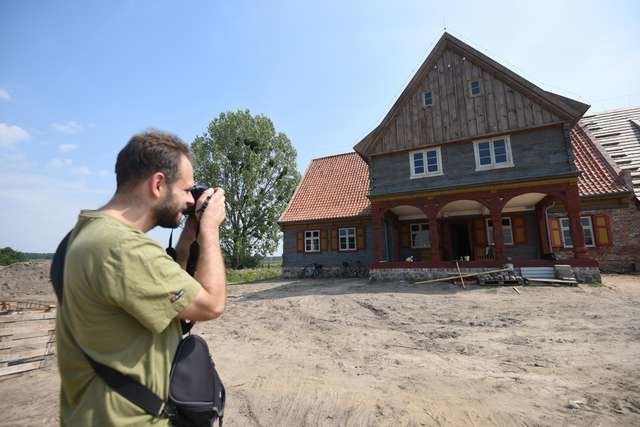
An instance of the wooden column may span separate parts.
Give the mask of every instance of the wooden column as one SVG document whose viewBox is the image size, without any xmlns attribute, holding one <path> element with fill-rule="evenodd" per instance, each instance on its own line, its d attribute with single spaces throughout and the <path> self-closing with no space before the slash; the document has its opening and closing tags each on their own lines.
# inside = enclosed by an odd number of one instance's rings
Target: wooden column
<svg viewBox="0 0 640 427">
<path fill-rule="evenodd" d="M 382 220 L 383 222 L 382 213 L 382 208 L 374 206 L 372 208 L 372 222 L 374 235 L 375 245 L 375 249 L 374 262 L 376 263 L 382 261 L 382 238 L 383 240 L 382 231 Z"/>
<path fill-rule="evenodd" d="M 502 224 L 502 215 L 501 210 L 497 210 L 491 209 L 491 216 L 493 228 L 493 232 L 494 250 L 495 260 L 501 262 L 505 262 L 504 242 L 504 238 Z"/>
<path fill-rule="evenodd" d="M 580 201 L 577 186 L 573 186 L 567 193 L 567 214 L 569 218 L 571 238 L 573 245 L 574 258 L 589 258 L 587 254 L 584 238 L 584 233 L 580 218 Z"/>
</svg>

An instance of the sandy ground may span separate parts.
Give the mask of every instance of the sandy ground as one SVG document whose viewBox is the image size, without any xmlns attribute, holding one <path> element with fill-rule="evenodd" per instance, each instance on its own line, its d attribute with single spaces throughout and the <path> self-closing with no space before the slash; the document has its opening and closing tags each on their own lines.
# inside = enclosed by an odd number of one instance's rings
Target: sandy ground
<svg viewBox="0 0 640 427">
<path fill-rule="evenodd" d="M 231 286 L 226 313 L 218 320 L 197 325 L 195 330 L 207 338 L 228 391 L 225 426 L 483 426 L 487 425 L 544 426 L 576 425 L 581 426 L 640 425 L 640 276 L 605 275 L 603 287 L 584 285 L 577 287 L 519 287 L 520 295 L 510 287 L 459 287 L 447 284 L 371 283 L 364 280 L 327 280 L 285 281 Z M 53 425 L 57 423 L 58 378 L 54 358 L 46 369 L 0 379 L 0 426 Z M 39 275 L 49 266 L 32 265 L 28 268 L 7 267 L 0 269 L 0 297 L 46 299 L 49 285 Z"/>
</svg>

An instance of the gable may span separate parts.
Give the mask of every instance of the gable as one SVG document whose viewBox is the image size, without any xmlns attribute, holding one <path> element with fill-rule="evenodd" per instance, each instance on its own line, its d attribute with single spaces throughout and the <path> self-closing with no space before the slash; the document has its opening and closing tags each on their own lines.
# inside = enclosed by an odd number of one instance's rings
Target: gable
<svg viewBox="0 0 640 427">
<path fill-rule="evenodd" d="M 464 43 L 445 33 L 380 125 L 353 148 L 365 157 L 461 140 L 566 122 L 574 122 L 587 110 L 587 105 L 542 90 Z M 471 96 L 469 85 L 474 79 L 481 82 L 481 95 Z M 423 105 L 423 92 L 431 92 L 434 104 L 428 108 Z"/>
</svg>

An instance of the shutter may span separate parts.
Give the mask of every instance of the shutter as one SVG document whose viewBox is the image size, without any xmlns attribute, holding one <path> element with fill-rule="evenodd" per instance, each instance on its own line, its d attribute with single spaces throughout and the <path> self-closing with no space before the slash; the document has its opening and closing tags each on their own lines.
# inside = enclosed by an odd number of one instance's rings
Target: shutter
<svg viewBox="0 0 640 427">
<path fill-rule="evenodd" d="M 612 241 L 609 222 L 609 219 L 607 215 L 594 215 L 592 219 L 593 219 L 593 225 L 596 242 L 597 246 L 612 246 Z"/>
<path fill-rule="evenodd" d="M 328 250 L 328 240 L 327 231 L 325 230 L 321 230 L 320 233 L 320 252 L 324 252 Z"/>
<path fill-rule="evenodd" d="M 551 218 L 550 220 L 551 242 L 552 248 L 562 248 L 563 245 L 562 242 L 560 223 L 558 218 Z"/>
<path fill-rule="evenodd" d="M 357 227 L 356 230 L 356 239 L 357 237 L 356 244 L 356 249 L 358 250 L 362 250 L 366 248 L 366 241 L 365 228 L 361 227 Z"/>
<path fill-rule="evenodd" d="M 304 252 L 304 234 L 302 231 L 298 231 L 297 233 L 296 242 L 296 248 L 297 252 Z"/>
<path fill-rule="evenodd" d="M 331 250 L 334 251 L 338 251 L 338 229 L 331 229 Z"/>
<path fill-rule="evenodd" d="M 473 233 L 475 246 L 486 246 L 487 242 L 486 235 L 485 220 L 482 218 L 477 218 L 473 220 Z"/>
<path fill-rule="evenodd" d="M 524 217 L 520 216 L 515 216 L 517 217 L 512 217 L 512 222 L 514 237 L 514 244 L 527 244 L 526 222 Z"/>
<path fill-rule="evenodd" d="M 401 227 L 401 244 L 403 247 L 410 248 L 411 246 L 411 238 L 409 225 L 405 224 L 404 223 Z"/>
</svg>

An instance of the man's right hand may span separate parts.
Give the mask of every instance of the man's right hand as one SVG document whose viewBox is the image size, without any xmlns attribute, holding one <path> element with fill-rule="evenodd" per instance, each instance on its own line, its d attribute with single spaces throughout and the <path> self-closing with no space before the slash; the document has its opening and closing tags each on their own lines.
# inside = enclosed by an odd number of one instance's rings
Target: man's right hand
<svg viewBox="0 0 640 427">
<path fill-rule="evenodd" d="M 209 237 L 212 232 L 217 235 L 218 227 L 224 222 L 226 215 L 225 198 L 225 194 L 222 188 L 217 187 L 208 189 L 201 195 L 196 203 L 195 209 L 197 218 L 200 223 L 200 235 L 206 238 Z"/>
</svg>

